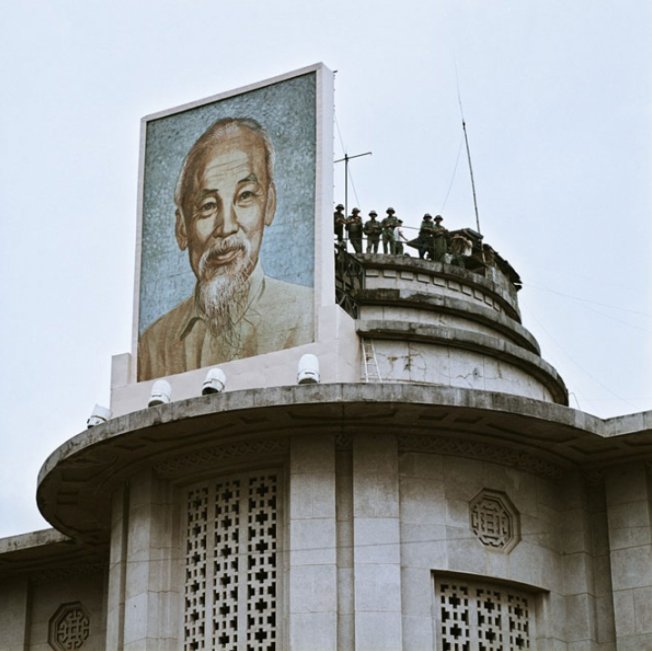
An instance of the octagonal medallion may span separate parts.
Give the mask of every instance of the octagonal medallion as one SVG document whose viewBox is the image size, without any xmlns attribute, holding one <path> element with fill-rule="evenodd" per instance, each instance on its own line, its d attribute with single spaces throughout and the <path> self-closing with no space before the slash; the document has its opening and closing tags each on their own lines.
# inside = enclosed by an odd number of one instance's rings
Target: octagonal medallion
<svg viewBox="0 0 652 651">
<path fill-rule="evenodd" d="M 71 603 L 62 604 L 50 620 L 48 641 L 50 646 L 57 651 L 75 651 L 81 648 L 90 635 L 90 618 L 88 613 L 79 601 Z"/>
<path fill-rule="evenodd" d="M 505 493 L 488 489 L 483 489 L 469 503 L 471 529 L 482 544 L 489 549 L 506 553 L 510 552 L 520 541 L 520 515 L 509 498 Z"/>
</svg>

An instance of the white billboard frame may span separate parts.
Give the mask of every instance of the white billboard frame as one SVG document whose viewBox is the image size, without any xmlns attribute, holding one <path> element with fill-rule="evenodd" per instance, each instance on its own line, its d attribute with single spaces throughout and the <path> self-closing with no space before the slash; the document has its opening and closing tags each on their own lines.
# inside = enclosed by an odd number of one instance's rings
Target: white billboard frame
<svg viewBox="0 0 652 651">
<path fill-rule="evenodd" d="M 314 74 L 316 90 L 315 101 L 315 143 L 316 149 L 314 191 L 314 270 L 313 285 L 314 289 L 313 304 L 314 342 L 321 340 L 324 334 L 320 327 L 320 309 L 335 304 L 332 225 L 331 227 L 333 172 L 333 73 L 321 62 L 291 72 L 143 117 L 141 121 L 136 244 L 132 338 L 132 351 L 129 376 L 134 383 L 137 375 L 139 328 L 141 313 L 141 278 L 143 262 L 143 236 L 145 181 L 145 168 L 147 129 L 152 122 L 199 108 L 296 78 Z"/>
</svg>

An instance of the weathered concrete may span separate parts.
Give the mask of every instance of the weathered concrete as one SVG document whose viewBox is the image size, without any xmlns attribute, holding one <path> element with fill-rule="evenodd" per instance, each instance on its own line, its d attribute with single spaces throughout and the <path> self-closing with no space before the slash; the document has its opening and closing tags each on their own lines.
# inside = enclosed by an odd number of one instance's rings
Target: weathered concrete
<svg viewBox="0 0 652 651">
<path fill-rule="evenodd" d="M 490 328 L 498 336 L 503 336 L 533 353 L 540 354 L 540 349 L 536 340 L 531 333 L 516 320 L 487 306 L 476 301 L 435 294 L 431 294 L 409 289 L 364 289 L 357 292 L 355 297 L 358 304 L 363 307 L 362 318 L 375 318 L 366 316 L 366 306 L 378 306 L 384 308 L 386 312 L 391 314 L 393 308 L 411 308 L 415 311 L 421 311 L 425 313 L 448 314 L 460 317 L 471 323 L 477 323 Z"/>
<path fill-rule="evenodd" d="M 442 388 L 425 385 L 369 383 L 286 387 L 219 394 L 182 401 L 128 414 L 86 431 L 66 442 L 47 459 L 39 475 L 38 502 L 43 515 L 62 531 L 98 543 L 108 540 L 110 496 L 117 485 L 138 471 L 157 465 L 162 473 L 179 458 L 179 463 L 195 463 L 187 456 L 209 454 L 209 463 L 240 454 L 251 456 L 258 445 L 258 454 L 284 454 L 283 438 L 306 434 L 354 434 L 380 427 L 403 436 L 444 437 L 505 450 L 505 460 L 510 449 L 561 467 L 583 466 L 589 468 L 621 462 L 652 453 L 652 432 L 640 434 L 632 448 L 629 435 L 620 440 L 605 439 L 603 420 L 559 405 L 509 395 L 456 388 Z"/>
<path fill-rule="evenodd" d="M 363 321 L 357 320 L 356 329 L 359 335 L 375 340 L 391 339 L 403 342 L 419 342 L 483 354 L 490 358 L 505 362 L 509 365 L 523 370 L 526 375 L 521 383 L 515 382 L 501 386 L 499 390 L 527 397 L 528 376 L 537 382 L 549 392 L 554 402 L 564 405 L 568 405 L 568 393 L 562 379 L 553 367 L 536 355 L 510 342 L 483 334 L 461 329 L 410 323 L 403 321 Z M 464 367 L 467 373 L 472 373 L 475 365 L 474 360 L 470 360 Z M 383 379 L 393 380 L 412 379 L 409 374 L 404 378 L 384 375 Z"/>
<path fill-rule="evenodd" d="M 0 539 L 0 579 L 5 579 L 12 576 L 22 575 L 26 572 L 44 577 L 52 573 L 60 573 L 68 569 L 94 566 L 98 563 L 104 563 L 103 557 L 90 548 L 72 539 L 55 529 L 48 529 Z"/>
<path fill-rule="evenodd" d="M 490 279 L 443 264 L 371 254 L 359 257 L 367 269 L 367 288 L 358 293 L 360 317 L 356 322 L 334 305 L 322 305 L 316 343 L 228 364 L 228 392 L 197 398 L 205 369 L 172 377 L 175 402 L 144 410 L 151 383 L 133 383 L 133 356 L 115 357 L 112 380 L 115 418 L 68 440 L 46 460 L 40 472 L 37 499 L 42 513 L 57 529 L 0 540 L 0 649 L 47 651 L 54 617 L 66 604 L 87 612 L 91 632 L 83 647 L 90 651 L 149 648 L 174 651 L 204 635 L 204 628 L 237 622 L 242 636 L 248 636 L 252 586 L 279 649 L 433 649 L 445 634 L 442 612 L 456 607 L 442 596 L 450 583 L 466 591 L 472 610 L 485 607 L 478 595 L 493 594 L 509 626 L 529 628 L 539 650 L 652 648 L 650 482 L 646 461 L 652 461 L 652 412 L 604 420 L 566 407 L 566 388 L 556 371 L 540 357 L 537 341 L 520 323 L 515 287 L 498 271 Z M 322 385 L 295 386 L 296 362 L 302 351 L 317 353 L 322 363 Z M 373 340 L 384 381 L 356 383 L 364 359 L 360 338 Z M 273 503 L 251 491 L 272 474 L 274 478 Z M 249 529 L 260 531 L 254 547 Z"/>
<path fill-rule="evenodd" d="M 376 254 L 364 254 L 356 257 L 362 261 L 365 267 L 367 280 L 366 289 L 409 289 L 427 293 L 451 296 L 484 303 L 520 322 L 521 319 L 517 301 L 517 290 L 500 272 L 490 280 L 476 273 L 451 265 L 405 257 Z"/>
</svg>

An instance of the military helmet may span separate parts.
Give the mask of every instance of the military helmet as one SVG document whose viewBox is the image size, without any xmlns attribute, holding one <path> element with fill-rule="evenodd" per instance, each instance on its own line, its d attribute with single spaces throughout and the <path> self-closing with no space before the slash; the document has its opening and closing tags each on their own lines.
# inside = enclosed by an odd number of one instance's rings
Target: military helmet
<svg viewBox="0 0 652 651">
<path fill-rule="evenodd" d="M 428 213 L 425 213 L 423 217 L 423 219 L 432 219 L 432 215 Z"/>
<path fill-rule="evenodd" d="M 442 215 L 438 215 L 434 217 L 435 221 L 443 221 L 443 217 L 440 216 Z"/>
<path fill-rule="evenodd" d="M 344 209 L 344 205 L 340 204 L 339 204 L 336 206 L 336 210 Z"/>
<path fill-rule="evenodd" d="M 393 207 L 388 207 L 386 211 L 388 213 L 395 213 L 395 211 Z"/>
<path fill-rule="evenodd" d="M 352 210 L 352 213 L 355 214 L 360 213 L 360 209 L 356 207 L 355 206 Z"/>
<path fill-rule="evenodd" d="M 373 210 L 369 212 L 369 216 L 377 216 L 378 213 L 374 210 Z"/>
</svg>

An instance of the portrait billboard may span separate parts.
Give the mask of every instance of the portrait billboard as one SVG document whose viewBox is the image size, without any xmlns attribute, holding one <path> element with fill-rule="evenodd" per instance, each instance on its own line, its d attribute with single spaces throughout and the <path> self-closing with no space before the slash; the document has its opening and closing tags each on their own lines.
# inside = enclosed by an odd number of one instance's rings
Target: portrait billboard
<svg viewBox="0 0 652 651">
<path fill-rule="evenodd" d="M 136 306 L 137 380 L 145 381 L 309 343 L 314 340 L 315 272 L 315 227 L 317 156 L 317 74 L 315 70 L 281 79 L 144 119 L 141 150 L 140 228 Z"/>
</svg>

